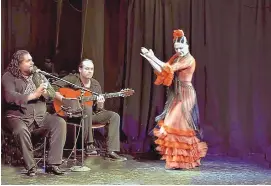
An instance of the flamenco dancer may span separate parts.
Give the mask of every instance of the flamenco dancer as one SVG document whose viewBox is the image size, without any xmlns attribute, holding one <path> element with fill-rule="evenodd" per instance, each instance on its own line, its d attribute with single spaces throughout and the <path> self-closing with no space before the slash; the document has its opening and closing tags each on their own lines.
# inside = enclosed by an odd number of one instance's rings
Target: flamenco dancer
<svg viewBox="0 0 271 186">
<path fill-rule="evenodd" d="M 166 63 L 161 61 L 156 57 L 151 49 L 149 50 L 143 47 L 141 49 L 141 56 L 148 60 L 151 65 L 154 69 L 157 77 L 154 83 L 157 85 L 163 85 L 168 87 L 167 99 L 164 110 L 160 115 L 156 117 L 156 122 L 158 122 L 158 128 L 154 128 L 153 133 L 158 139 L 154 142 L 158 145 L 156 149 L 161 153 L 162 159 L 166 161 L 166 169 L 190 169 L 199 166 L 201 158 L 205 157 L 208 149 L 207 144 L 201 141 L 201 133 L 199 127 L 199 114 L 195 89 L 191 83 L 196 65 L 195 58 L 189 53 L 189 46 L 182 30 L 174 30 L 173 35 L 173 40 L 174 48 L 176 53 Z"/>
</svg>

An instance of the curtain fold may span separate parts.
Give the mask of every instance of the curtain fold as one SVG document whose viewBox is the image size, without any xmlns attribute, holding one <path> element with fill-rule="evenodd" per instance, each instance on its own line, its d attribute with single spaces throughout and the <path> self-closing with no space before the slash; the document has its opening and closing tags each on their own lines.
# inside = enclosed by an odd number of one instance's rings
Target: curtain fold
<svg viewBox="0 0 271 186">
<path fill-rule="evenodd" d="M 100 83 L 103 89 L 104 87 L 104 4 L 104 0 L 83 0 L 82 3 L 83 3 L 82 32 L 82 45 L 81 58 L 87 58 L 93 60 L 94 66 L 95 64 L 95 69 L 94 78 L 96 78 Z"/>
</svg>

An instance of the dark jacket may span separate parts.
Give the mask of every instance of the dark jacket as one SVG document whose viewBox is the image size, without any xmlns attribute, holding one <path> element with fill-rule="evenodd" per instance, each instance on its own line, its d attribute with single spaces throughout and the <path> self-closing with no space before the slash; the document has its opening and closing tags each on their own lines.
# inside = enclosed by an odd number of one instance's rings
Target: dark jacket
<svg viewBox="0 0 271 186">
<path fill-rule="evenodd" d="M 81 82 L 79 74 L 70 74 L 62 78 L 63 79 L 72 83 L 78 86 L 83 86 L 83 84 Z M 101 87 L 99 82 L 93 78 L 91 78 L 91 85 L 89 89 L 90 90 L 99 94 L 103 94 L 102 93 Z M 68 87 L 76 90 L 77 89 L 67 83 L 59 80 L 52 83 L 52 85 L 55 91 L 62 87 Z"/>
<path fill-rule="evenodd" d="M 80 75 L 78 74 L 70 74 L 62 78 L 63 79 L 76 85 L 79 86 L 83 87 L 83 85 L 80 79 Z M 93 78 L 91 78 L 91 85 L 89 89 L 91 91 L 98 93 L 98 94 L 102 94 L 102 92 L 101 87 L 99 82 Z M 75 90 L 77 90 L 77 88 L 75 88 L 71 85 L 67 83 L 60 80 L 53 82 L 52 85 L 56 92 L 59 88 L 64 87 L 71 88 Z M 100 110 L 101 109 L 97 109 L 96 105 L 96 101 L 94 101 L 93 107 L 94 105 L 93 111 L 95 112 L 99 112 Z"/>
<path fill-rule="evenodd" d="M 24 94 L 27 84 L 26 80 L 22 78 L 18 78 L 14 76 L 9 72 L 5 72 L 2 78 L 2 93 L 4 104 L 4 111 L 6 117 L 16 117 L 21 119 L 26 122 L 27 125 L 31 125 L 35 120 L 39 124 L 43 119 L 47 112 L 46 101 L 43 96 L 36 100 L 27 101 L 28 95 Z M 48 81 L 43 75 L 34 72 L 32 79 L 37 89 L 43 81 Z M 53 99 L 55 96 L 55 92 L 51 85 L 49 84 L 47 91 L 50 99 Z"/>
</svg>

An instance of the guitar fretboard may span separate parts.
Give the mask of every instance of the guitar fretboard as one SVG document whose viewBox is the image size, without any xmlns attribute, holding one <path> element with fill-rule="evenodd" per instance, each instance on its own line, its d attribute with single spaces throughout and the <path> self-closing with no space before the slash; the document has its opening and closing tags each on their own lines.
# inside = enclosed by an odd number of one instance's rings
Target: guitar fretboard
<svg viewBox="0 0 271 186">
<path fill-rule="evenodd" d="M 105 99 L 109 98 L 118 97 L 122 97 L 122 93 L 120 92 L 115 92 L 117 93 L 112 93 L 100 94 L 103 95 Z M 94 95 L 93 96 L 85 97 L 84 96 L 84 101 L 92 101 L 97 100 L 98 96 Z"/>
</svg>

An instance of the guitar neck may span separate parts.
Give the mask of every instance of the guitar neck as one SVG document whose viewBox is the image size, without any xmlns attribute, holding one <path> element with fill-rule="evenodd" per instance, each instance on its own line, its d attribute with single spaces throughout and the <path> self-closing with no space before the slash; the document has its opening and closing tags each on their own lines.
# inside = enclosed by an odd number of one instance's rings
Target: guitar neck
<svg viewBox="0 0 271 186">
<path fill-rule="evenodd" d="M 121 95 L 122 97 L 121 92 L 117 92 L 115 93 L 110 93 L 102 94 L 100 95 L 104 96 L 105 99 L 117 97 L 121 97 Z M 86 100 L 84 101 L 93 101 L 97 100 L 98 96 L 94 95 L 92 96 L 83 98 Z"/>
<path fill-rule="evenodd" d="M 109 98 L 120 97 L 122 96 L 121 92 L 117 92 L 115 93 L 110 93 L 102 94 L 105 98 L 105 99 Z"/>
</svg>

